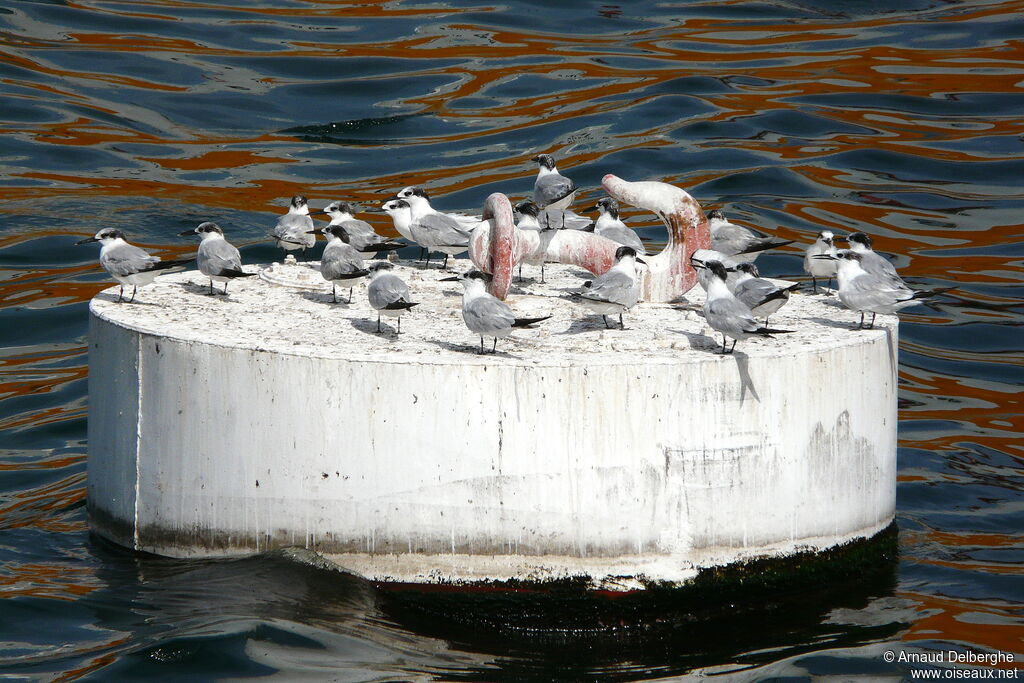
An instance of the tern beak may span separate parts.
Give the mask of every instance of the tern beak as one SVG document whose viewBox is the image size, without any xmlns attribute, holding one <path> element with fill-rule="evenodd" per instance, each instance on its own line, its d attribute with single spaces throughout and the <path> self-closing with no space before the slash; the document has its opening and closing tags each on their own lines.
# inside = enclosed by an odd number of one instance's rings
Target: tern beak
<svg viewBox="0 0 1024 683">
<path fill-rule="evenodd" d="M 706 266 L 705 262 L 697 258 L 691 257 L 690 262 L 691 260 L 691 266 L 697 268 L 705 268 Z"/>
<path fill-rule="evenodd" d="M 306 234 L 324 235 L 324 232 L 322 228 L 317 228 L 315 229 L 310 231 L 306 231 Z"/>
<path fill-rule="evenodd" d="M 379 213 L 383 213 L 385 209 L 378 207 L 369 207 L 365 209 L 362 210 L 366 212 Z"/>
<path fill-rule="evenodd" d="M 80 245 L 100 241 L 93 237 L 89 237 L 83 239 L 76 242 L 76 245 Z"/>
<path fill-rule="evenodd" d="M 439 281 L 443 282 L 454 281 L 460 281 L 462 278 L 459 276 L 452 276 L 454 277 L 449 277 L 440 279 Z"/>
<path fill-rule="evenodd" d="M 812 256 L 812 258 L 822 260 L 839 260 L 839 259 L 833 256 L 825 254 L 821 255 L 816 255 Z"/>
<path fill-rule="evenodd" d="M 832 241 L 836 241 L 847 242 L 848 238 L 845 236 L 833 236 Z"/>
<path fill-rule="evenodd" d="M 327 212 L 326 210 L 322 209 L 318 210 L 311 210 L 308 215 L 313 215 L 326 214 Z"/>
<path fill-rule="evenodd" d="M 643 258 L 636 257 L 635 260 L 636 263 L 639 263 L 645 265 L 645 266 L 648 265 L 647 262 L 642 259 Z"/>
<path fill-rule="evenodd" d="M 188 236 L 197 234 L 195 230 L 196 229 L 189 229 L 178 233 L 178 236 Z"/>
</svg>

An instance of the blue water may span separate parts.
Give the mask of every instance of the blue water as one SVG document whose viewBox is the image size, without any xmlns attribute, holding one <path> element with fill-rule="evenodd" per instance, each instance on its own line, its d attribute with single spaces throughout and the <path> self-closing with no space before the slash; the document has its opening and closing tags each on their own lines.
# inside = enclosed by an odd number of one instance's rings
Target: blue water
<svg viewBox="0 0 1024 683">
<path fill-rule="evenodd" d="M 514 1 L 501 4 L 317 1 L 219 4 L 175 0 L 8 1 L 0 3 L 0 182 L 4 220 L 0 226 L 0 672 L 5 680 L 200 680 L 275 677 L 279 680 L 393 681 L 647 680 L 704 675 L 740 680 L 899 679 L 922 665 L 883 662 L 883 651 L 1012 651 L 1023 657 L 1022 339 L 1024 247 L 1024 2 L 864 2 L 550 3 Z M 709 619 L 679 613 L 665 623 L 572 629 L 509 630 L 499 618 L 466 626 L 408 606 L 360 581 L 288 552 L 232 561 L 193 562 L 136 556 L 89 536 L 85 512 L 87 300 L 108 283 L 91 249 L 72 244 L 102 227 L 115 227 L 162 256 L 187 255 L 195 245 L 174 235 L 207 219 L 222 224 L 252 263 L 278 256 L 264 236 L 293 193 L 306 193 L 315 207 L 340 198 L 371 206 L 409 183 L 425 185 L 441 209 L 477 210 L 488 193 L 529 194 L 537 152 L 551 152 L 582 189 L 577 209 L 594 203 L 603 174 L 671 182 L 740 221 L 806 244 L 820 229 L 867 231 L 915 286 L 958 285 L 941 303 L 908 310 L 900 330 L 899 563 L 861 581 L 795 596 L 764 596 Z M 770 276 L 800 273 L 800 251 L 793 249 L 758 260 Z M 624 215 L 650 237 L 665 238 L 658 222 L 633 209 Z"/>
</svg>

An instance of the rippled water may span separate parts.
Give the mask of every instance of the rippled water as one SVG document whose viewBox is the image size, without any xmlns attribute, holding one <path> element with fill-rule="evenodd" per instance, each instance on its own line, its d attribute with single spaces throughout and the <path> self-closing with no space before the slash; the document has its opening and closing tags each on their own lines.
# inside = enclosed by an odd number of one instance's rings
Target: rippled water
<svg viewBox="0 0 1024 683">
<path fill-rule="evenodd" d="M 191 680 L 278 675 L 285 680 L 643 680 L 700 673 L 741 679 L 839 677 L 899 678 L 909 667 L 880 659 L 885 649 L 1020 651 L 1022 633 L 1022 306 L 1024 139 L 1024 2 L 906 2 L 894 11 L 886 3 L 805 1 L 605 4 L 515 1 L 501 4 L 317 1 L 258 4 L 146 0 L 8 1 L 0 5 L 0 174 L 4 217 L 0 232 L 0 670 L 14 680 Z M 71 245 L 100 227 L 118 227 L 163 256 L 190 253 L 195 245 L 173 235 L 207 218 L 224 225 L 251 263 L 277 256 L 264 235 L 292 193 L 372 204 L 409 183 L 425 184 L 443 209 L 477 209 L 492 190 L 523 196 L 533 187 L 532 155 L 549 151 L 584 190 L 577 206 L 597 198 L 602 174 L 675 183 L 739 220 L 806 243 L 821 228 L 868 231 L 915 285 L 958 285 L 941 304 L 909 310 L 900 331 L 899 564 L 861 582 L 738 606 L 727 618 L 610 628 L 601 633 L 462 627 L 397 602 L 388 594 L 287 553 L 224 562 L 187 562 L 135 556 L 90 537 L 84 520 L 87 300 L 106 284 L 91 249 Z M 795 249 L 758 261 L 773 276 L 799 273 L 800 257 Z M 655 238 L 665 235 L 652 217 L 629 211 L 630 221 Z"/>
</svg>

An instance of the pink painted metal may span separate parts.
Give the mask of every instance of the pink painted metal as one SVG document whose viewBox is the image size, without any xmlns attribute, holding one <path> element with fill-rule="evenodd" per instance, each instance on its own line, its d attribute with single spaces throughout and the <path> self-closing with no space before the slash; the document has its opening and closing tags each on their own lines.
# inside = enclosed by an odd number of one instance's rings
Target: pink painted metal
<svg viewBox="0 0 1024 683">
<path fill-rule="evenodd" d="M 471 239 L 470 256 L 477 268 L 494 276 L 488 292 L 502 300 L 507 296 L 514 268 L 523 260 L 552 262 L 577 265 L 596 275 L 602 274 L 613 266 L 615 250 L 621 245 L 592 233 L 573 230 L 560 230 L 553 232 L 519 231 L 514 225 L 511 204 L 505 195 L 496 192 L 487 198 L 483 213 L 486 223 L 477 228 Z M 698 203 L 683 190 L 661 182 L 629 182 L 608 174 L 602 183 L 613 199 L 653 211 L 665 222 L 669 236 L 668 245 L 660 254 L 643 258 L 648 264 L 641 281 L 641 300 L 648 302 L 666 302 L 678 299 L 697 283 L 697 276 L 688 259 L 694 250 L 711 246 L 707 221 Z"/>
</svg>

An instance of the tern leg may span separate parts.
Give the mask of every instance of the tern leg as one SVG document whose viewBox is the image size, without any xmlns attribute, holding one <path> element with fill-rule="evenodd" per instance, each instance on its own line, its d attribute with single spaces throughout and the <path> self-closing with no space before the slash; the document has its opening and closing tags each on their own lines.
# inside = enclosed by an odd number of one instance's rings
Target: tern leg
<svg viewBox="0 0 1024 683">
<path fill-rule="evenodd" d="M 130 298 L 129 303 L 133 303 L 135 296 L 137 292 L 137 286 L 133 284 L 133 291 L 131 299 Z"/>
<path fill-rule="evenodd" d="M 335 286 L 332 282 L 332 293 L 333 303 L 337 303 L 336 288 L 336 284 Z"/>
<path fill-rule="evenodd" d="M 871 322 L 867 329 L 873 329 L 875 321 L 876 313 L 873 312 Z"/>
<path fill-rule="evenodd" d="M 608 323 L 606 315 L 602 315 L 602 318 L 604 322 L 606 329 L 610 329 L 610 327 Z"/>
<path fill-rule="evenodd" d="M 209 293 L 210 295 L 214 294 L 213 280 L 211 279 L 209 282 Z"/>
<path fill-rule="evenodd" d="M 378 312 L 377 325 L 377 332 L 380 333 L 381 331 L 381 318 L 379 313 Z"/>
<path fill-rule="evenodd" d="M 519 264 L 518 273 L 518 281 L 522 282 L 523 278 L 522 277 L 522 263 Z"/>
<path fill-rule="evenodd" d="M 496 351 L 496 343 L 497 337 L 493 337 L 492 353 L 495 353 Z"/>
<path fill-rule="evenodd" d="M 352 300 L 352 295 L 353 289 L 354 288 L 350 287 L 350 291 L 348 299 L 347 304 L 351 304 Z"/>
<path fill-rule="evenodd" d="M 854 329 L 861 329 L 863 325 L 864 321 L 864 313 L 865 312 L 861 311 L 860 316 L 860 320 Z"/>
<path fill-rule="evenodd" d="M 446 253 L 445 256 L 442 267 L 440 268 L 445 269 L 447 268 L 447 261 L 450 255 Z"/>
<path fill-rule="evenodd" d="M 540 282 L 545 284 L 545 268 L 544 263 L 542 263 L 541 268 L 541 278 Z"/>
<path fill-rule="evenodd" d="M 830 290 L 832 287 L 832 281 L 833 279 L 830 275 L 827 285 L 827 290 Z"/>
<path fill-rule="evenodd" d="M 401 317 L 399 316 L 397 320 L 397 329 L 396 334 L 401 334 Z"/>
<path fill-rule="evenodd" d="M 119 296 L 116 303 L 120 303 L 123 299 L 123 285 L 121 285 L 120 288 L 119 292 Z"/>
<path fill-rule="evenodd" d="M 480 354 L 484 354 L 484 340 L 482 335 L 480 338 Z"/>
<path fill-rule="evenodd" d="M 619 315 L 620 329 L 625 329 L 623 320 L 623 316 L 621 311 Z"/>
<path fill-rule="evenodd" d="M 425 258 L 426 254 L 426 248 L 421 246 L 420 254 L 419 255 L 418 260 L 421 261 Z"/>
<path fill-rule="evenodd" d="M 725 334 L 723 332 L 723 345 L 722 354 L 728 353 L 727 352 L 727 343 Z"/>
<path fill-rule="evenodd" d="M 730 354 L 734 352 L 737 339 L 734 339 L 734 340 L 729 352 Z"/>
<path fill-rule="evenodd" d="M 428 250 L 426 258 L 425 267 L 425 268 L 429 268 L 429 265 L 431 254 Z"/>
<path fill-rule="evenodd" d="M 812 292 L 813 294 L 817 294 L 817 290 L 816 279 L 812 274 Z"/>
</svg>

